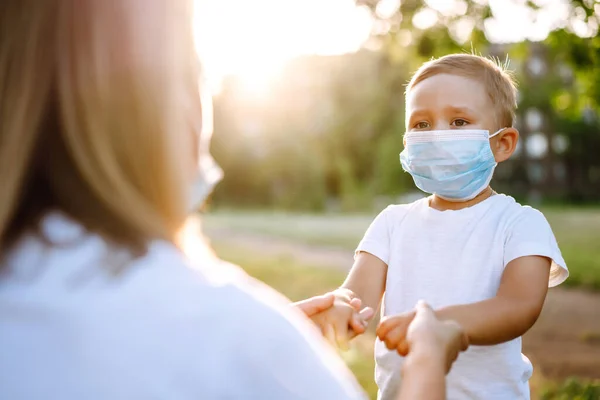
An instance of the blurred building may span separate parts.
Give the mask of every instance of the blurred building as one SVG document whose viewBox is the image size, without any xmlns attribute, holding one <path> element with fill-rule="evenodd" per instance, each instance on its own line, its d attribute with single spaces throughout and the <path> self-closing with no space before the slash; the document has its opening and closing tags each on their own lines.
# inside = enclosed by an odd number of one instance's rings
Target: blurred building
<svg viewBox="0 0 600 400">
<path fill-rule="evenodd" d="M 584 137 L 572 131 L 568 132 L 562 131 L 570 125 L 561 122 L 553 103 L 557 91 L 571 92 L 576 82 L 571 69 L 564 63 L 553 59 L 549 49 L 541 43 L 527 43 L 527 57 L 511 65 L 515 71 L 519 82 L 519 106 L 517 114 L 517 124 L 521 137 L 516 153 L 510 161 L 498 167 L 495 179 L 499 188 L 506 192 L 535 203 L 544 200 L 573 200 L 596 201 L 600 199 L 600 162 L 589 161 L 577 147 L 588 146 L 586 154 L 595 152 L 600 157 L 600 132 L 591 132 L 594 128 L 593 120 L 599 116 L 588 108 L 581 117 L 583 124 L 588 123 L 587 133 Z M 490 55 L 503 59 L 510 50 L 509 45 L 490 45 Z"/>
</svg>

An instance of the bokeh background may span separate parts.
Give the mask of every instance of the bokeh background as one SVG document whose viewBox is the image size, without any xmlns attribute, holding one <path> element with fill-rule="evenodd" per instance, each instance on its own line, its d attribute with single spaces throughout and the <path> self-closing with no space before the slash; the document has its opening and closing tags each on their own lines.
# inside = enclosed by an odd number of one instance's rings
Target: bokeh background
<svg viewBox="0 0 600 400">
<path fill-rule="evenodd" d="M 352 252 L 374 216 L 388 204 L 411 201 L 422 196 L 398 164 L 404 130 L 404 88 L 414 70 L 430 58 L 457 52 L 479 53 L 509 64 L 519 83 L 519 106 L 517 123 L 522 139 L 514 157 L 497 168 L 492 187 L 541 209 L 550 221 L 572 275 L 562 288 L 551 289 L 542 317 L 524 339 L 524 353 L 534 361 L 533 399 L 600 399 L 600 36 L 600 0 L 591 0 L 196 0 L 195 21 L 198 51 L 204 63 L 206 80 L 214 95 L 215 129 L 211 152 L 226 173 L 210 201 L 204 220 L 205 230 L 219 254 L 296 300 L 338 287 L 352 263 Z M 375 396 L 372 353 L 373 331 L 357 339 L 344 357 L 371 396 Z"/>
</svg>

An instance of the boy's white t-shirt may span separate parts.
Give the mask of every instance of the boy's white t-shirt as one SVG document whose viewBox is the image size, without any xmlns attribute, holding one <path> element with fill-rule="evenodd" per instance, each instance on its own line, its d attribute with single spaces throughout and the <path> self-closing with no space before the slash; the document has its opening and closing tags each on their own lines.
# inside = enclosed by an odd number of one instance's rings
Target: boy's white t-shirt
<svg viewBox="0 0 600 400">
<path fill-rule="evenodd" d="M 558 285 L 568 277 L 568 271 L 550 227 L 542 213 L 530 207 L 520 205 L 511 197 L 498 194 L 474 206 L 456 211 L 440 211 L 430 207 L 427 197 L 410 204 L 389 206 L 374 220 L 357 249 L 375 255 L 388 265 L 386 288 L 382 309 L 382 315 L 392 315 L 412 310 L 419 299 L 423 299 L 436 308 L 452 305 L 478 302 L 495 296 L 505 267 L 514 259 L 524 256 L 544 256 L 552 259 L 549 286 Z M 502 344 L 491 346 L 471 346 L 469 350 L 459 356 L 447 378 L 447 396 L 449 400 L 479 399 L 484 400 L 529 399 L 529 379 L 532 373 L 532 364 L 521 352 L 521 337 Z M 395 399 L 399 387 L 402 358 L 394 351 L 390 351 L 378 339 L 375 346 L 376 376 L 380 398 L 386 400 Z"/>
<path fill-rule="evenodd" d="M 193 266 L 176 247 L 166 242 L 152 243 L 147 254 L 116 272 L 113 267 L 124 263 L 120 252 L 97 235 L 86 233 L 82 226 L 59 214 L 51 214 L 43 220 L 41 227 L 45 240 L 35 234 L 25 237 L 0 265 L 0 399 L 89 399 L 168 399 L 172 400 L 205 399 L 364 399 L 365 395 L 348 369 L 309 321 L 272 290 L 250 279 L 238 269 L 212 258 Z"/>
</svg>

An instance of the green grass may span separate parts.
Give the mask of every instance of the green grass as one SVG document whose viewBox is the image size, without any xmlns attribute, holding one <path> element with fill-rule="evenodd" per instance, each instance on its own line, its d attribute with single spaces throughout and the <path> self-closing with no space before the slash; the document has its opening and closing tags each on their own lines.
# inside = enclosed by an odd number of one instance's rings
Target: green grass
<svg viewBox="0 0 600 400">
<path fill-rule="evenodd" d="M 600 399 L 600 381 L 582 381 L 572 377 L 561 384 L 548 384 L 547 386 L 542 392 L 540 399 L 543 400 L 596 400 Z"/>
<path fill-rule="evenodd" d="M 600 210 L 596 209 L 569 210 L 551 209 L 544 213 L 553 229 L 563 256 L 570 270 L 570 278 L 564 283 L 570 286 L 581 286 L 600 291 Z"/>
<path fill-rule="evenodd" d="M 293 260 L 286 257 L 275 257 L 263 255 L 240 248 L 233 248 L 218 242 L 213 242 L 212 245 L 219 256 L 226 260 L 242 266 L 247 273 L 264 282 L 285 295 L 292 300 L 296 301 L 327 292 L 339 286 L 345 277 L 344 273 L 334 270 L 313 265 L 302 265 Z M 372 331 L 353 340 L 350 351 L 340 354 L 357 378 L 359 382 L 372 399 L 376 398 L 377 389 L 374 379 L 374 364 L 373 351 L 374 335 Z"/>
<path fill-rule="evenodd" d="M 246 232 L 287 239 L 307 244 L 341 248 L 352 251 L 356 246 L 375 215 L 309 214 L 255 211 L 251 212 L 221 211 L 204 215 L 202 224 L 209 229 L 224 227 Z"/>
<path fill-rule="evenodd" d="M 244 232 L 276 237 L 313 245 L 332 247 L 353 251 L 375 215 L 323 215 L 258 212 L 233 212 L 229 211 L 212 213 L 205 216 L 204 224 L 208 229 L 221 227 L 225 227 Z M 570 277 L 564 284 L 571 286 L 578 286 L 600 290 L 600 209 L 548 208 L 544 212 L 554 231 L 563 255 L 570 270 Z"/>
</svg>

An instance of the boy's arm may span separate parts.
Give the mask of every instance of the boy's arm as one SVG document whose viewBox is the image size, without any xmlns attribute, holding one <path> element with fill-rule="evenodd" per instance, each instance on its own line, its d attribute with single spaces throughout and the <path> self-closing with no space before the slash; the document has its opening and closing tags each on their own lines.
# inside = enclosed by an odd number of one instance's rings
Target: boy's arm
<svg viewBox="0 0 600 400">
<path fill-rule="evenodd" d="M 530 329 L 537 319 L 541 311 L 547 292 L 551 260 L 545 257 L 535 256 L 524 256 L 511 261 L 505 268 L 496 296 L 490 299 L 466 305 L 458 305 L 446 307 L 436 310 L 438 318 L 448 320 L 454 320 L 462 326 L 466 333 L 472 345 L 492 345 L 502 343 L 521 336 Z M 387 318 L 381 323 L 377 330 L 377 334 L 386 344 L 387 348 L 396 348 L 402 353 L 407 352 L 405 337 L 407 328 L 414 316 L 414 311 Z"/>
<path fill-rule="evenodd" d="M 439 318 L 456 320 L 465 330 L 472 345 L 492 345 L 502 343 L 518 337 L 527 332 L 535 323 L 541 312 L 548 288 L 548 284 L 551 262 L 548 258 L 536 256 L 526 256 L 511 261 L 505 268 L 496 296 L 491 299 L 471 304 L 446 307 L 435 311 Z"/>
<path fill-rule="evenodd" d="M 338 293 L 345 294 L 351 299 L 355 297 L 359 298 L 362 302 L 363 307 L 369 307 L 375 311 L 378 307 L 382 296 L 385 290 L 385 284 L 387 272 L 387 264 L 377 257 L 367 252 L 359 252 L 352 267 L 350 272 Z"/>
</svg>

